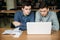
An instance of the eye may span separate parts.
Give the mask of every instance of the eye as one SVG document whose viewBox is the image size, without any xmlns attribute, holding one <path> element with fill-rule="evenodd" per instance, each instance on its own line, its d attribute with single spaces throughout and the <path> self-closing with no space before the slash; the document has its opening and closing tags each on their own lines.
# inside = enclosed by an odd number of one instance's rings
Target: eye
<svg viewBox="0 0 60 40">
<path fill-rule="evenodd" d="M 27 10 L 32 10 L 30 9 L 24 9 Z"/>
<path fill-rule="evenodd" d="M 39 11 L 42 12 L 47 12 L 45 11 Z"/>
<path fill-rule="evenodd" d="M 31 10 L 31 9 L 32 8 L 28 9 Z"/>
<path fill-rule="evenodd" d="M 29 9 L 24 9 L 27 10 Z"/>
</svg>

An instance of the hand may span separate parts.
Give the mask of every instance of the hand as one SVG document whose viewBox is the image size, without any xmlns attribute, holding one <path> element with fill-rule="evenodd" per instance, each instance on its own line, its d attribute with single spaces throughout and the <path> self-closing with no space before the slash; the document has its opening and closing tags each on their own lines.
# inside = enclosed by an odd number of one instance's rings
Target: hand
<svg viewBox="0 0 60 40">
<path fill-rule="evenodd" d="M 20 26 L 22 24 L 20 22 L 14 21 L 13 24 L 15 26 Z"/>
</svg>

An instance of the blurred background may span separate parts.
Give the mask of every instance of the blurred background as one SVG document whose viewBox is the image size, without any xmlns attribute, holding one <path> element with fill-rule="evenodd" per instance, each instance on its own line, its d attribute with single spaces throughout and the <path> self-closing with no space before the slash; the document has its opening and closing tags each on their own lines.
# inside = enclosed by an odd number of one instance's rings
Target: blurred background
<svg viewBox="0 0 60 40">
<path fill-rule="evenodd" d="M 22 9 L 21 8 L 22 3 L 26 2 L 27 1 L 30 3 L 31 3 L 32 7 L 32 11 L 36 12 L 39 8 L 41 2 L 44 2 L 42 1 L 46 2 L 46 3 L 51 11 L 57 12 L 56 13 L 60 24 L 60 0 L 4 0 L 0 0 L 0 28 L 3 27 L 11 28 L 9 27 L 11 27 L 14 16 L 15 12 Z"/>
</svg>

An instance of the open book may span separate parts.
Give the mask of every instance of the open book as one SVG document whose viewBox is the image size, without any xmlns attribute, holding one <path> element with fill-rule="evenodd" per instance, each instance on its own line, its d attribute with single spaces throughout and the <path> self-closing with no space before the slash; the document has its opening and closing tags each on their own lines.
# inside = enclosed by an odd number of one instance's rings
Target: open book
<svg viewBox="0 0 60 40">
<path fill-rule="evenodd" d="M 19 28 L 14 28 L 16 29 L 11 30 L 13 29 L 7 30 L 6 30 L 1 34 L 7 34 L 5 35 L 12 34 L 13 36 L 14 37 L 19 37 L 22 33 L 24 31 L 19 30 Z"/>
</svg>

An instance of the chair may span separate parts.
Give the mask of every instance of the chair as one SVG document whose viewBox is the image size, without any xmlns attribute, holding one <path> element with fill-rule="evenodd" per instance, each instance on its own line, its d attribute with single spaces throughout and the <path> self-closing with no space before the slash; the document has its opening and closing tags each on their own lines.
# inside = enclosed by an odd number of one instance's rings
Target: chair
<svg viewBox="0 0 60 40">
<path fill-rule="evenodd" d="M 8 14 L 5 13 L 0 13 L 0 27 L 5 27 L 7 23 L 6 24 L 7 20 L 6 15 Z"/>
</svg>

